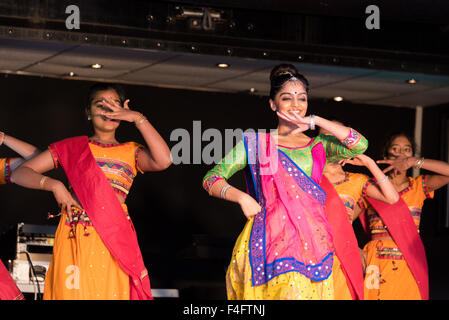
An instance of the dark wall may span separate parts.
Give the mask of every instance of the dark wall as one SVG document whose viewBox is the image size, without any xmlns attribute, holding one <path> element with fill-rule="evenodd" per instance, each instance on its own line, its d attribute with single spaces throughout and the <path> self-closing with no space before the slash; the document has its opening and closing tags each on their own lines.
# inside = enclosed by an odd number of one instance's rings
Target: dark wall
<svg viewBox="0 0 449 320">
<path fill-rule="evenodd" d="M 131 217 L 135 225 L 145 261 L 148 266 L 154 287 L 184 287 L 191 296 L 224 298 L 224 276 L 233 245 L 246 220 L 237 205 L 210 197 L 202 188 L 202 178 L 211 165 L 197 164 L 174 165 L 162 172 L 145 174 L 137 177 L 127 200 Z M 93 83 L 82 81 L 3 75 L 0 79 L 1 98 L 0 129 L 15 137 L 23 139 L 43 149 L 53 142 L 71 136 L 89 134 L 89 125 L 83 112 L 87 89 Z M 130 108 L 143 112 L 166 140 L 170 147 L 178 143 L 170 140 L 170 133 L 177 128 L 184 128 L 192 133 L 192 121 L 201 120 L 202 132 L 209 128 L 216 128 L 223 133 L 225 129 L 276 128 L 276 119 L 267 102 L 267 98 L 242 94 L 211 93 L 138 86 L 125 86 L 130 100 Z M 309 112 L 328 118 L 337 118 L 358 130 L 368 138 L 370 144 L 367 154 L 377 159 L 385 137 L 390 131 L 403 131 L 412 134 L 414 126 L 414 110 L 405 108 L 395 108 L 316 100 L 310 100 Z M 40 191 L 28 190 L 13 184 L 1 187 L 0 198 L 0 232 L 4 232 L 19 222 L 38 224 L 56 224 L 57 221 L 46 221 L 47 211 L 56 211 L 57 207 L 51 194 Z M 133 140 L 142 143 L 142 139 L 133 124 L 123 123 L 118 132 L 118 141 Z M 244 189 L 243 175 L 237 174 L 229 181 L 236 186 Z M 198 289 L 195 294 L 193 288 L 206 287 L 206 283 L 213 288 L 221 289 L 208 292 Z M 14 155 L 3 147 L 0 156 Z M 63 179 L 62 173 L 57 170 L 50 174 Z M 347 168 L 359 172 L 359 168 Z"/>
<path fill-rule="evenodd" d="M 431 299 L 449 299 L 449 294 L 446 292 L 449 285 L 449 276 L 445 267 L 449 262 L 449 260 L 446 254 L 449 241 L 449 229 L 445 224 L 449 210 L 448 208 L 447 186 L 435 191 L 435 195 L 433 200 L 427 200 L 423 208 L 423 214 L 421 222 L 421 235 L 426 249 L 429 266 L 429 276 Z M 424 109 L 423 120 L 423 134 L 422 157 L 441 160 L 448 162 L 448 145 L 449 141 L 447 139 L 449 127 L 446 125 L 449 119 L 449 104 L 445 104 Z"/>
</svg>

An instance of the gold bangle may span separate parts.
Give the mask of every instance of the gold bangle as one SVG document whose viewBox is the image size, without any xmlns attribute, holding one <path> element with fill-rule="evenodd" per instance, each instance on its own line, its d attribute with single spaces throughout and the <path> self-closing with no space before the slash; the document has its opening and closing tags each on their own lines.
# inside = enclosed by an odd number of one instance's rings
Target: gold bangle
<svg viewBox="0 0 449 320">
<path fill-rule="evenodd" d="M 47 176 L 43 176 L 40 181 L 40 189 L 43 190 L 44 190 L 44 184 L 47 178 L 48 178 Z"/>
<path fill-rule="evenodd" d="M 147 121 L 147 119 L 143 114 L 135 123 L 136 127 L 140 126 L 143 122 Z"/>
</svg>

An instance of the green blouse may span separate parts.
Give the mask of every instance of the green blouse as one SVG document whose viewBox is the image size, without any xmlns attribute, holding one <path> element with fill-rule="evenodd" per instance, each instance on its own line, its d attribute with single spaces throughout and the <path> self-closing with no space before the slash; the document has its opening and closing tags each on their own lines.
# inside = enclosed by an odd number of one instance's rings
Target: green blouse
<svg viewBox="0 0 449 320">
<path fill-rule="evenodd" d="M 344 159 L 351 158 L 364 153 L 368 146 L 368 140 L 352 128 L 348 137 L 343 141 L 338 140 L 335 136 L 321 134 L 311 140 L 309 144 L 303 147 L 293 148 L 278 145 L 278 149 L 282 151 L 290 157 L 290 159 L 308 175 L 310 176 L 312 172 L 313 161 L 311 151 L 314 146 L 321 142 L 326 152 L 326 163 L 336 162 Z M 214 183 L 221 179 L 228 179 L 237 172 L 245 168 L 247 164 L 247 156 L 243 140 L 241 140 L 236 145 L 220 162 L 207 172 L 203 180 L 203 186 L 208 192 Z"/>
</svg>

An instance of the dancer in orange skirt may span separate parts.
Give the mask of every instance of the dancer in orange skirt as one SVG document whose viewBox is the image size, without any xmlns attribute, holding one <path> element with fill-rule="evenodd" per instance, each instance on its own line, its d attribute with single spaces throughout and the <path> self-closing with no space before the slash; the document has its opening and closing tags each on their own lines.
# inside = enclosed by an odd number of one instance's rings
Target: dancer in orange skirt
<svg viewBox="0 0 449 320">
<path fill-rule="evenodd" d="M 351 159 L 340 162 L 327 163 L 323 174 L 330 184 L 326 190 L 327 196 L 327 205 L 328 218 L 331 223 L 334 234 L 334 243 L 336 254 L 333 267 L 334 293 L 336 300 L 364 299 L 363 288 L 363 275 L 366 259 L 364 252 L 358 248 L 357 240 L 352 227 L 353 222 L 366 206 L 363 199 L 364 194 L 387 203 L 392 204 L 399 200 L 399 196 L 394 187 L 374 161 L 369 157 L 363 154 Z M 368 168 L 378 183 L 364 187 L 370 178 L 363 174 L 345 171 L 342 166 L 347 163 Z M 340 203 L 331 202 L 333 194 L 340 198 Z M 330 134 L 325 130 L 320 130 L 320 134 Z M 337 120 L 333 122 L 341 124 Z M 338 210 L 343 211 L 340 215 Z"/>
<path fill-rule="evenodd" d="M 26 159 L 27 159 L 35 155 L 40 151 L 37 148 L 30 144 L 5 134 L 4 132 L 0 132 L 0 146 L 4 145 L 18 153 L 22 157 L 8 158 L 0 158 L 0 184 L 7 184 L 10 180 L 11 172 Z M 25 298 L 17 286 L 6 268 L 0 259 L 0 300 L 21 300 Z"/>
<path fill-rule="evenodd" d="M 370 204 L 361 221 L 371 234 L 371 241 L 363 248 L 367 255 L 367 265 L 365 279 L 365 299 L 374 300 L 411 300 L 428 299 L 428 274 L 424 247 L 419 236 L 419 228 L 421 212 L 425 200 L 434 197 L 434 191 L 449 183 L 449 164 L 441 161 L 414 157 L 412 140 L 402 133 L 393 136 L 388 140 L 384 149 L 384 159 L 377 162 L 390 165 L 383 171 L 389 173 L 389 179 L 401 196 L 401 200 L 393 206 L 383 205 L 366 198 Z M 407 170 L 413 167 L 433 172 L 413 178 L 407 175 Z"/>
<path fill-rule="evenodd" d="M 126 208 L 125 201 L 137 172 L 158 171 L 166 169 L 171 163 L 171 155 L 167 144 L 143 114 L 130 110 L 121 87 L 109 84 L 97 84 L 90 89 L 86 113 L 93 126 L 94 135 L 89 138 L 84 136 L 66 139 L 50 145 L 49 149 L 25 163 L 13 173 L 11 181 L 28 188 L 40 189 L 52 192 L 61 209 L 61 217 L 56 234 L 52 260 L 45 280 L 44 299 L 152 299 L 148 273 L 145 267 L 132 223 Z M 120 143 L 116 138 L 115 133 L 121 121 L 132 122 L 141 133 L 147 145 L 147 149 L 134 142 Z M 41 174 L 58 167 L 62 167 L 70 183 L 69 192 L 63 183 Z"/>
</svg>

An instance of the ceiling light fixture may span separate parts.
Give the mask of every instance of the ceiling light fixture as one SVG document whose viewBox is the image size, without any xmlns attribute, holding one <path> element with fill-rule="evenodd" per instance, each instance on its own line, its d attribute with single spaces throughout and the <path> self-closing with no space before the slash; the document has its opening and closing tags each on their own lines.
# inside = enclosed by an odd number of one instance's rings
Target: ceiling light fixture
<svg viewBox="0 0 449 320">
<path fill-rule="evenodd" d="M 339 96 L 335 96 L 333 99 L 334 101 L 339 102 L 343 101 L 344 100 L 343 97 Z"/>
<path fill-rule="evenodd" d="M 219 68 L 226 68 L 230 67 L 230 65 L 226 63 L 218 63 L 217 66 Z"/>
<path fill-rule="evenodd" d="M 101 64 L 95 63 L 96 64 L 92 64 L 91 67 L 93 69 L 101 69 L 103 66 Z"/>
<path fill-rule="evenodd" d="M 413 78 L 409 79 L 406 81 L 408 84 L 416 84 L 417 82 L 417 80 Z"/>
</svg>

